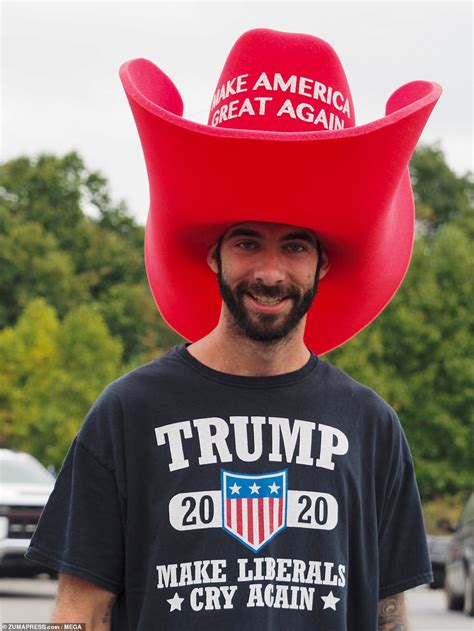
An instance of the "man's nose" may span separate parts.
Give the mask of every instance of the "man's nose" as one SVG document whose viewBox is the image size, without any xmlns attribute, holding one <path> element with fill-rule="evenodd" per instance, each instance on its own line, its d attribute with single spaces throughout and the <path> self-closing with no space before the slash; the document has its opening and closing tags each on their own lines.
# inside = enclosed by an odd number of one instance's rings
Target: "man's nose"
<svg viewBox="0 0 474 631">
<path fill-rule="evenodd" d="M 271 286 L 283 282 L 285 279 L 285 273 L 280 255 L 276 252 L 269 250 L 263 251 L 255 262 L 255 265 L 253 273 L 254 279 L 263 283 L 268 286 Z"/>
</svg>

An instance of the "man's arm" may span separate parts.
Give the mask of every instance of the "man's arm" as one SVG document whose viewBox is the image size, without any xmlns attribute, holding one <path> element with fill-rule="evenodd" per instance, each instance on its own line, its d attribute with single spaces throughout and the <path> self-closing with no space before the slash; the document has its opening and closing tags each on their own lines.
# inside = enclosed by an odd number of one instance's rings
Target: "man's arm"
<svg viewBox="0 0 474 631">
<path fill-rule="evenodd" d="M 73 623 L 85 623 L 88 631 L 109 631 L 111 627 L 112 608 L 117 595 L 81 578 L 60 573 L 56 605 L 51 622 L 56 623 L 66 622 Z"/>
<path fill-rule="evenodd" d="M 379 600 L 378 611 L 378 622 L 377 631 L 410 631 L 406 612 L 404 592 L 384 598 Z"/>
</svg>

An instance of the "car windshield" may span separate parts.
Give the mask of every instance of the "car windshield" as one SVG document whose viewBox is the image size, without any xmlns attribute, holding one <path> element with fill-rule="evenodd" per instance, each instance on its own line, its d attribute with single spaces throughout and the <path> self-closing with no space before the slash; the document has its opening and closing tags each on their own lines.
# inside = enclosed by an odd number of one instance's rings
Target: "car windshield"
<svg viewBox="0 0 474 631">
<path fill-rule="evenodd" d="M 27 459 L 13 459 L 11 460 L 0 460 L 0 483 L 4 484 L 6 483 L 10 484 L 14 483 L 23 484 L 51 484 L 54 480 L 53 476 L 36 461 Z"/>
</svg>

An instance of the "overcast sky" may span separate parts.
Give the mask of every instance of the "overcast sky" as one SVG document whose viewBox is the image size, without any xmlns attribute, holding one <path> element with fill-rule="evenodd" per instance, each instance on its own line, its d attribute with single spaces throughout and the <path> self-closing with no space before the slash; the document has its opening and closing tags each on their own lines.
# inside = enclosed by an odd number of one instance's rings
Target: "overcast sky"
<svg viewBox="0 0 474 631">
<path fill-rule="evenodd" d="M 445 90 L 421 138 L 425 142 L 440 141 L 451 166 L 460 173 L 472 168 L 472 6 L 470 2 L 205 2 L 66 2 L 55 2 L 3 2 L 1 81 L 2 85 L 1 160 L 6 160 L 24 154 L 31 156 L 43 151 L 60 154 L 77 149 L 90 169 L 100 169 L 109 180 L 114 199 L 125 199 L 137 220 L 145 222 L 148 205 L 148 185 L 138 135 L 117 72 L 122 62 L 135 57 L 147 57 L 171 77 L 183 97 L 185 118 L 206 123 L 211 98 L 227 54 L 237 38 L 248 29 L 262 27 L 309 33 L 325 39 L 335 48 L 345 68 L 354 100 L 357 125 L 383 117 L 386 100 L 398 86 L 420 78 L 439 82 Z"/>
</svg>

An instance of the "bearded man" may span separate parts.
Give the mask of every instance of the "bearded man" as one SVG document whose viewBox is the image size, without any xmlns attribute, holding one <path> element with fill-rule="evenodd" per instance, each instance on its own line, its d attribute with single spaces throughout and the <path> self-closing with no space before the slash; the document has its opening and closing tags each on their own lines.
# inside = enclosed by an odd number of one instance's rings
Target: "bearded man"
<svg viewBox="0 0 474 631">
<path fill-rule="evenodd" d="M 87 622 L 92 629 L 134 630 L 171 629 L 300 629 L 332 631 L 408 630 L 403 591 L 432 580 L 419 496 L 409 447 L 395 411 L 376 394 L 318 356 L 352 338 L 378 315 L 397 291 L 409 264 L 414 234 L 413 199 L 406 165 L 441 90 L 438 85 L 417 80 L 400 88 L 389 99 L 385 118 L 356 128 L 351 94 L 340 62 L 330 45 L 312 36 L 257 29 L 244 34 L 232 48 L 214 95 L 208 126 L 182 119 L 182 99 L 169 77 L 143 58 L 126 63 L 120 73 L 139 130 L 149 173 L 151 200 L 145 243 L 146 267 L 152 293 L 164 319 L 192 343 L 183 344 L 111 383 L 97 399 L 71 446 L 26 556 L 60 571 L 59 594 L 53 622 Z"/>
</svg>

